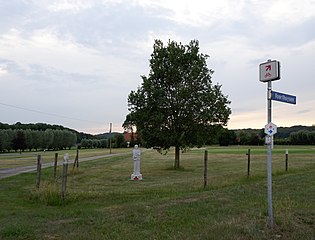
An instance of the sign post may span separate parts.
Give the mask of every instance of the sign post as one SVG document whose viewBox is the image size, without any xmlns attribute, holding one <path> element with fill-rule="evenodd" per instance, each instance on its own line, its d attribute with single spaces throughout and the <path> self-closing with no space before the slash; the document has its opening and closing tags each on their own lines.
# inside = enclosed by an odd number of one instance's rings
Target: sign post
<svg viewBox="0 0 315 240">
<path fill-rule="evenodd" d="M 273 216 L 272 197 L 272 151 L 273 141 L 273 137 L 271 137 L 271 141 L 268 145 L 267 173 L 268 189 L 268 213 L 269 219 L 268 223 L 270 228 L 273 228 L 274 224 Z M 271 97 L 272 85 L 271 81 L 268 81 L 267 93 L 268 95 L 268 117 L 267 121 L 268 125 L 273 126 L 271 125 L 272 119 L 272 102 Z M 269 128 L 269 133 L 271 133 L 267 135 L 272 136 L 274 133 L 274 131 L 270 132 L 271 131 Z"/>
<path fill-rule="evenodd" d="M 272 81 L 280 79 L 280 63 L 275 60 L 268 60 L 268 61 L 259 65 L 259 81 L 268 83 L 267 88 L 267 103 L 268 109 L 267 124 L 265 127 L 265 132 L 267 135 L 265 141 L 268 147 L 268 156 L 267 161 L 268 159 L 267 167 L 268 177 L 267 175 L 268 181 L 268 213 L 269 219 L 268 224 L 271 229 L 274 225 L 273 213 L 272 200 L 272 159 L 273 139 L 273 135 L 277 133 L 277 126 L 272 123 L 272 100 L 274 100 L 292 104 L 296 104 L 296 97 L 291 95 L 286 94 L 272 91 Z"/>
<path fill-rule="evenodd" d="M 274 225 L 273 215 L 272 198 L 272 156 L 273 138 L 272 136 L 276 133 L 277 129 L 276 125 L 272 124 L 272 81 L 280 79 L 280 63 L 274 59 L 274 61 L 268 60 L 268 61 L 259 65 L 259 78 L 261 82 L 268 82 L 267 89 L 267 105 L 268 109 L 267 124 L 265 127 L 265 133 L 269 136 L 266 139 L 266 143 L 268 146 L 267 170 L 268 192 L 268 215 L 269 217 L 268 224 L 271 229 Z"/>
</svg>

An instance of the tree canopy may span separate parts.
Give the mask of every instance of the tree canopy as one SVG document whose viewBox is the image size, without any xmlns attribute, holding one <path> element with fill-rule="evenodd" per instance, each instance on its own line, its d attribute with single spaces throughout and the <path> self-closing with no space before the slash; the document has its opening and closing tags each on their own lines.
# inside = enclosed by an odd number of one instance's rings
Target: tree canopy
<svg viewBox="0 0 315 240">
<path fill-rule="evenodd" d="M 148 76 L 142 76 L 142 83 L 136 91 L 131 91 L 128 97 L 128 108 L 130 112 L 127 116 L 123 125 L 126 129 L 135 126 L 141 139 L 146 147 L 157 147 L 165 149 L 175 146 L 175 168 L 179 168 L 179 153 L 181 148 L 194 145 L 201 145 L 219 128 L 227 123 L 231 110 L 228 106 L 230 102 L 227 97 L 221 91 L 221 85 L 217 84 L 213 85 L 211 78 L 213 71 L 208 69 L 206 62 L 208 56 L 199 52 L 199 41 L 193 40 L 187 45 L 183 45 L 174 41 L 169 41 L 166 47 L 161 40 L 155 40 L 150 61 L 150 71 Z"/>
</svg>

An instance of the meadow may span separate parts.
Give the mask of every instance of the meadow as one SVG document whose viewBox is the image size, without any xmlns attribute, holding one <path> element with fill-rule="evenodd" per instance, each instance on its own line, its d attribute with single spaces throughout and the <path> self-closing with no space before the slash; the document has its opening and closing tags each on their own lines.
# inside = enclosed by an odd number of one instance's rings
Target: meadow
<svg viewBox="0 0 315 240">
<path fill-rule="evenodd" d="M 273 153 L 273 205 L 275 225 L 273 229 L 268 228 L 267 197 L 267 147 L 211 147 L 191 149 L 181 155 L 181 169 L 173 170 L 174 158 L 173 149 L 164 156 L 153 150 L 142 149 L 141 162 L 141 171 L 144 181 L 131 181 L 130 176 L 133 170 L 133 162 L 131 158 L 131 149 L 113 150 L 121 153 L 104 158 L 80 163 L 79 169 L 70 168 L 66 196 L 64 202 L 60 196 L 60 187 L 62 166 L 58 166 L 58 178 L 54 180 L 52 168 L 43 169 L 40 189 L 35 188 L 35 173 L 26 173 L 0 180 L 0 239 L 208 239 L 315 239 L 315 146 L 275 146 Z M 204 150 L 208 150 L 208 185 L 204 188 L 203 176 L 204 172 Z M 247 177 L 247 148 L 251 148 L 251 176 Z M 106 153 L 97 151 L 81 150 L 79 156 L 101 155 Z M 9 160 L 18 163 L 19 160 L 0 155 L 0 162 L 3 166 Z M 285 148 L 289 149 L 289 169 L 285 171 Z M 46 153 L 53 158 L 54 152 Z M 30 160 L 35 162 L 35 158 L 31 155 Z M 74 149 L 70 154 L 71 158 L 75 153 Z M 20 158 L 29 158 L 22 154 Z"/>
</svg>

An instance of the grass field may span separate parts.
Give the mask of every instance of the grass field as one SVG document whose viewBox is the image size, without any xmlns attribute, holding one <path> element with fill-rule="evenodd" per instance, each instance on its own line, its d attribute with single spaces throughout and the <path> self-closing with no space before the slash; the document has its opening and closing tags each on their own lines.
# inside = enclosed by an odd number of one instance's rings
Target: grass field
<svg viewBox="0 0 315 240">
<path fill-rule="evenodd" d="M 36 157 L 39 153 L 42 158 L 42 163 L 46 163 L 53 162 L 55 157 L 55 151 L 48 151 L 32 152 L 26 151 L 21 154 L 17 152 L 15 153 L 8 153 L 0 154 L 0 168 L 12 168 L 24 166 L 36 165 Z M 80 150 L 79 155 L 80 159 L 81 158 L 106 155 L 109 154 L 110 149 L 90 149 L 86 150 Z M 59 156 L 59 161 L 63 161 L 63 155 L 68 152 L 69 158 L 73 160 L 76 155 L 76 149 L 71 150 L 67 150 L 57 151 Z M 112 153 L 123 153 L 129 151 L 130 153 L 130 149 L 112 149 Z"/>
<path fill-rule="evenodd" d="M 0 239 L 315 239 L 315 147 L 303 146 L 289 146 L 289 171 L 284 171 L 285 147 L 275 146 L 273 153 L 273 201 L 275 225 L 273 230 L 267 227 L 267 147 L 209 147 L 208 186 L 203 189 L 203 156 L 205 149 L 193 149 L 181 155 L 181 169 L 173 170 L 174 152 L 170 151 L 167 155 L 161 155 L 153 150 L 143 151 L 141 158 L 141 171 L 144 181 L 129 181 L 133 168 L 133 162 L 130 155 L 122 155 L 81 163 L 79 170 L 70 168 L 66 198 L 63 202 L 60 197 L 61 178 L 54 180 L 52 168 L 43 169 L 40 189 L 35 189 L 35 173 L 28 173 L 0 180 Z M 247 148 L 251 148 L 251 176 L 247 179 Z M 90 151 L 81 151 L 79 156 L 88 156 Z M 63 168 L 58 168 L 59 176 Z"/>
</svg>

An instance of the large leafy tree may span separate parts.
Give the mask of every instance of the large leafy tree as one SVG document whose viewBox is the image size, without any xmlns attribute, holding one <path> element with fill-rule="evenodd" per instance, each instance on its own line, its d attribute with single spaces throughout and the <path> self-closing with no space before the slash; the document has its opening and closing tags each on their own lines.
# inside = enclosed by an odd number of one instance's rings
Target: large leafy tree
<svg viewBox="0 0 315 240">
<path fill-rule="evenodd" d="M 228 106 L 230 102 L 226 96 L 222 94 L 220 84 L 213 85 L 211 79 L 213 72 L 207 68 L 206 60 L 208 56 L 199 52 L 199 41 L 193 40 L 187 45 L 183 45 L 174 41 L 169 41 L 166 47 L 161 40 L 155 40 L 150 61 L 150 72 L 148 76 L 142 76 L 143 81 L 136 91 L 131 91 L 128 97 L 128 105 L 130 113 L 126 117 L 123 127 L 127 128 L 136 127 L 139 135 L 146 147 L 158 147 L 161 149 L 167 149 L 175 145 L 175 168 L 179 168 L 180 164 L 180 149 L 188 146 L 197 145 L 201 145 L 220 127 L 227 124 L 231 110 Z"/>
</svg>

